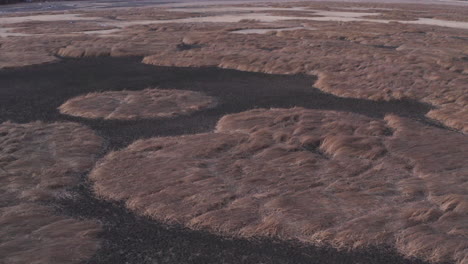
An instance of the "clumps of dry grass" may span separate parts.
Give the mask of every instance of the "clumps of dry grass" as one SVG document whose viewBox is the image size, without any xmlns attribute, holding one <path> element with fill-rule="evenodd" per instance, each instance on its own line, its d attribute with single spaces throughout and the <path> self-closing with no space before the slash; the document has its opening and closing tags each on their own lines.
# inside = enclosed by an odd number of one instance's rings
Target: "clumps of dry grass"
<svg viewBox="0 0 468 264">
<path fill-rule="evenodd" d="M 81 263 L 85 260 L 93 255 L 99 247 L 99 243 L 96 236 L 100 229 L 99 224 L 94 221 L 84 221 L 72 219 L 64 216 L 57 216 L 49 207 L 28 203 L 22 203 L 14 206 L 4 207 L 0 208 L 0 254 L 2 257 L 2 263 L 14 264 L 35 263 L 48 263 L 52 264 L 75 263 Z"/>
<path fill-rule="evenodd" d="M 279 74 L 319 74 L 327 78 L 319 80 L 315 86 L 324 91 L 340 96 L 376 100 L 413 99 L 431 104 L 438 109 L 428 115 L 451 127 L 466 133 L 468 128 L 464 110 L 468 102 L 464 95 L 468 76 L 466 40 L 468 36 L 466 30 L 425 25 L 385 24 L 362 22 L 308 22 L 288 21 L 291 27 L 306 24 L 317 29 L 313 31 L 300 30 L 279 32 L 266 36 L 229 34 L 229 28 L 238 27 L 243 23 L 170 23 L 162 25 L 132 25 L 143 19 L 163 19 L 192 17 L 191 13 L 170 12 L 151 8 L 147 10 L 100 10 L 95 12 L 79 11 L 90 15 L 122 20 L 122 31 L 110 33 L 113 37 L 96 36 L 61 36 L 55 35 L 0 38 L 0 67 L 13 67 L 55 61 L 54 53 L 66 57 L 123 56 L 145 56 L 144 63 L 167 66 L 215 66 L 232 69 Z M 466 9 L 458 7 L 421 5 L 399 5 L 324 3 L 309 3 L 305 6 L 315 9 L 336 10 L 344 7 L 385 8 L 377 11 L 387 18 L 403 18 L 409 20 L 417 18 L 437 18 L 462 21 L 466 20 Z M 198 44 L 200 48 L 180 51 L 177 47 L 182 39 Z M 75 30 L 89 28 L 93 22 L 78 22 Z M 253 21 L 245 25 L 254 28 L 265 26 Z M 275 27 L 286 22 L 270 23 L 267 27 Z M 47 22 L 51 25 L 64 22 Z"/>
<path fill-rule="evenodd" d="M 102 139 L 94 134 L 90 129 L 74 123 L 57 123 L 47 124 L 39 122 L 24 124 L 18 124 L 7 122 L 0 124 L 0 254 L 4 263 L 79 263 L 93 254 L 99 245 L 95 234 L 100 228 L 99 224 L 93 221 L 83 221 L 72 219 L 68 217 L 55 215 L 51 209 L 39 203 L 52 198 L 67 195 L 66 188 L 77 184 L 80 174 L 90 169 L 93 165 L 97 155 L 101 151 Z"/>
<path fill-rule="evenodd" d="M 218 233 L 243 237 L 268 236 L 298 240 L 316 244 L 327 244 L 342 249 L 350 249 L 375 245 L 388 245 L 396 247 L 402 254 L 435 262 L 442 261 L 465 262 L 468 255 L 466 222 L 468 218 L 467 172 L 468 142 L 465 136 L 457 133 L 423 125 L 403 118 L 388 116 L 385 121 L 349 113 L 296 109 L 255 110 L 226 116 L 220 120 L 214 133 L 146 139 L 135 142 L 124 150 L 112 152 L 100 161 L 90 175 L 97 194 L 109 200 L 124 201 L 129 209 L 160 221 L 183 224 L 193 229 L 205 229 Z"/>
<path fill-rule="evenodd" d="M 0 38 L 0 46 L 2 50 L 0 54 L 0 69 L 4 68 L 17 67 L 27 66 L 37 64 L 48 63 L 53 62 L 59 60 L 52 54 L 50 54 L 45 51 L 45 46 L 42 44 L 34 43 L 34 41 L 29 41 L 23 45 L 24 41 L 23 38 Z M 23 39 L 21 42 L 20 39 Z"/>
<path fill-rule="evenodd" d="M 399 231 L 396 237 L 396 245 L 404 254 L 411 256 L 422 257 L 435 262 L 450 261 L 454 260 L 458 263 L 465 263 L 468 259 L 468 209 L 468 166 L 466 162 L 468 158 L 468 141 L 465 135 L 459 134 L 451 131 L 428 127 L 415 122 L 393 116 L 387 116 L 386 121 L 395 131 L 395 136 L 387 142 L 387 147 L 392 154 L 400 158 L 409 160 L 414 178 L 412 182 L 404 181 L 400 182 L 399 187 L 406 193 L 419 193 L 419 198 L 412 202 L 414 206 L 405 209 L 403 216 L 406 221 L 407 227 Z"/>
<path fill-rule="evenodd" d="M 174 90 L 147 89 L 139 91 L 113 91 L 97 93 L 92 93 L 70 99 L 59 107 L 60 112 L 63 114 L 88 118 L 119 119 L 128 120 L 150 118 L 168 118 L 183 115 L 188 115 L 194 112 L 214 107 L 217 103 L 216 99 L 198 92 L 183 90 Z"/>
<path fill-rule="evenodd" d="M 15 193 L 15 197 L 19 197 L 28 201 L 41 200 L 60 194 L 64 189 L 77 183 L 79 174 L 84 172 L 93 166 L 97 154 L 101 151 L 102 139 L 91 130 L 75 123 L 57 123 L 47 124 L 39 122 L 24 124 L 18 124 L 6 122 L 0 125 L 0 166 L 3 180 L 9 187 L 5 186 L 7 193 Z"/>
<path fill-rule="evenodd" d="M 464 96 L 467 79 L 467 59 L 468 51 L 465 47 L 465 40 L 468 36 L 464 30 L 438 27 L 434 28 L 421 25 L 394 24 L 390 27 L 385 24 L 370 24 L 362 22 L 348 23 L 320 22 L 306 25 L 312 26 L 317 30 L 309 31 L 304 30 L 286 31 L 267 36 L 263 35 L 247 34 L 239 36 L 225 32 L 215 32 L 187 33 L 187 37 L 194 43 L 201 45 L 200 49 L 183 51 L 167 50 L 144 58 L 143 63 L 165 66 L 214 66 L 237 70 L 278 74 L 319 74 L 319 79 L 315 87 L 338 96 L 377 100 L 413 99 L 431 104 L 448 114 L 430 115 L 448 126 L 467 132 L 466 117 L 462 113 L 468 102 Z"/>
<path fill-rule="evenodd" d="M 51 21 L 27 21 L 24 22 L 9 24 L 7 26 L 12 28 L 11 32 L 19 33 L 32 34 L 66 34 L 83 32 L 88 31 L 102 30 L 115 28 L 116 27 L 105 25 L 102 23 L 91 21 Z"/>
<path fill-rule="evenodd" d="M 432 110 L 427 113 L 428 117 L 438 120 L 444 120 L 444 123 L 448 126 L 464 132 L 468 134 L 468 104 L 457 106 L 451 105 Z"/>
<path fill-rule="evenodd" d="M 83 48 L 71 45 L 70 45 L 63 48 L 60 48 L 56 55 L 58 55 L 62 57 L 72 57 L 76 58 L 85 57 L 90 57 L 109 56 L 110 54 L 110 49 L 98 45 L 90 46 Z"/>
</svg>

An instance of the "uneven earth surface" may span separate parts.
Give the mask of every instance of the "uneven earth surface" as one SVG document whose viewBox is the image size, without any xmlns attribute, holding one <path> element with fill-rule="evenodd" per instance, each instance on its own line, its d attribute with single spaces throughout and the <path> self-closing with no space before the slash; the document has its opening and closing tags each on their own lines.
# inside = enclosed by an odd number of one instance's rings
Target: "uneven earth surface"
<svg viewBox="0 0 468 264">
<path fill-rule="evenodd" d="M 0 235 L 0 263 L 457 263 L 468 263 L 468 9 L 468 3 L 461 1 L 328 2 L 313 1 L 287 2 L 178 2 L 142 1 L 137 4 L 124 1 L 36 3 L 0 6 Z"/>
</svg>

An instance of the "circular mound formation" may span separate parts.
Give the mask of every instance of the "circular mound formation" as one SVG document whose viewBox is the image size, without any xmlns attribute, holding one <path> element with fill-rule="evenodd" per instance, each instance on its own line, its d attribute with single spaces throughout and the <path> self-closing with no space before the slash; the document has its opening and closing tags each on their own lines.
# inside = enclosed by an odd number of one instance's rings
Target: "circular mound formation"
<svg viewBox="0 0 468 264">
<path fill-rule="evenodd" d="M 60 113 L 74 116 L 95 119 L 95 118 L 129 120 L 137 119 L 166 118 L 184 115 L 188 115 L 194 112 L 214 107 L 217 103 L 215 98 L 203 94 L 199 92 L 180 90 L 145 89 L 140 91 L 112 91 L 97 93 L 90 93 L 86 95 L 73 98 L 69 100 L 59 107 Z"/>
<path fill-rule="evenodd" d="M 384 121 L 350 113 L 293 108 L 288 109 L 254 110 L 226 116 L 219 121 L 215 132 L 201 134 L 140 140 L 120 151 L 112 152 L 100 161 L 90 175 L 97 194 L 109 200 L 125 201 L 128 209 L 164 222 L 183 224 L 194 229 L 206 229 L 219 233 L 243 237 L 260 236 L 272 236 L 284 239 L 295 239 L 316 244 L 326 243 L 335 247 L 349 249 L 374 245 L 388 245 L 396 247 L 401 253 L 409 257 L 415 256 L 430 261 L 454 261 L 461 263 L 468 259 L 468 249 L 466 222 L 468 218 L 467 158 L 468 140 L 461 134 L 423 125 L 405 118 L 388 115 Z M 427 155 L 436 151 L 438 155 Z"/>
<path fill-rule="evenodd" d="M 67 195 L 66 188 L 77 184 L 80 175 L 92 167 L 102 147 L 103 140 L 91 130 L 83 126 L 73 123 L 57 123 L 47 124 L 40 122 L 24 124 L 16 124 L 7 122 L 0 124 L 0 255 L 5 263 L 30 263 L 33 258 L 36 263 L 80 263 L 85 259 L 92 256 L 100 245 L 95 234 L 100 230 L 100 225 L 94 221 L 84 221 L 54 214 L 54 210 L 46 206 L 43 202 L 53 198 Z"/>
</svg>

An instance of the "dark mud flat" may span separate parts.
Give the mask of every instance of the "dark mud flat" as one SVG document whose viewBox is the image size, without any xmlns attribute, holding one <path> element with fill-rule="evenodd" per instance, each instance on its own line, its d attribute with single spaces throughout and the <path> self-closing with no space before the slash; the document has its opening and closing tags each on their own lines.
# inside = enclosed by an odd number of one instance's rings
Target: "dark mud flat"
<svg viewBox="0 0 468 264">
<path fill-rule="evenodd" d="M 48 122 L 59 121 L 73 121 L 88 125 L 107 140 L 108 145 L 105 152 L 123 147 L 140 138 L 159 136 L 187 134 L 210 131 L 221 116 L 260 107 L 290 107 L 299 106 L 316 109 L 325 109 L 354 112 L 374 117 L 383 117 L 387 112 L 425 121 L 424 114 L 431 108 L 427 105 L 409 101 L 377 102 L 365 100 L 339 98 L 322 92 L 312 87 L 315 78 L 300 75 L 288 76 L 251 73 L 213 68 L 190 68 L 156 67 L 139 63 L 140 58 L 94 58 L 90 59 L 68 60 L 57 63 L 13 69 L 0 70 L 0 123 L 7 120 L 21 123 L 39 120 Z M 180 226 L 169 226 L 132 214 L 121 205 L 99 200 L 93 194 L 84 174 L 82 184 L 73 190 L 75 198 L 49 202 L 60 212 L 78 218 L 97 219 L 103 223 L 104 229 L 101 235 L 102 249 L 87 263 L 237 263 L 356 263 L 396 264 L 425 262 L 404 259 L 391 248 L 371 248 L 364 250 L 348 252 L 340 252 L 330 248 L 319 248 L 292 241 L 287 242 L 268 239 L 258 239 L 250 240 L 225 238 L 201 231 L 192 231 Z M 191 116 L 162 120 L 120 121 L 89 120 L 61 115 L 56 108 L 72 97 L 90 92 L 116 90 L 140 90 L 149 87 L 157 87 L 163 89 L 181 89 L 199 91 L 218 98 L 220 102 L 216 108 L 195 113 Z"/>
<path fill-rule="evenodd" d="M 425 121 L 424 114 L 432 108 L 428 105 L 412 101 L 401 101 L 379 102 L 368 100 L 335 97 L 312 87 L 315 78 L 303 75 L 272 75 L 214 68 L 194 68 L 158 67 L 139 63 L 141 58 L 90 58 L 88 59 L 69 59 L 56 63 L 12 69 L 0 70 L 0 122 L 8 120 L 21 123 L 39 120 L 48 122 L 57 121 L 74 121 L 88 125 L 107 139 L 111 148 L 121 148 L 138 139 L 156 136 L 170 136 L 211 131 L 217 122 L 223 115 L 240 112 L 255 108 L 287 108 L 298 106 L 313 109 L 321 109 L 353 112 L 372 117 L 382 118 L 387 112 Z M 57 109 L 64 102 L 73 97 L 91 92 L 117 90 L 141 90 L 149 87 L 154 87 L 162 89 L 177 89 L 199 91 L 218 98 L 219 102 L 217 107 L 185 116 L 169 119 L 152 119 L 132 121 L 104 120 L 93 120 L 67 116 L 59 113 Z"/>
</svg>

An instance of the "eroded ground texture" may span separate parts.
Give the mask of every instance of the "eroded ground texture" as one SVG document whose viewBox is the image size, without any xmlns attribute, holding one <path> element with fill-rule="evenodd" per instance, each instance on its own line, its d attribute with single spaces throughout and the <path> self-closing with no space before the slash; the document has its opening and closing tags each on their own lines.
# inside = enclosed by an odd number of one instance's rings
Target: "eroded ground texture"
<svg viewBox="0 0 468 264">
<path fill-rule="evenodd" d="M 0 235 L 0 247 L 1 263 L 78 263 L 90 257 L 95 253 L 99 246 L 96 234 L 100 230 L 100 226 L 97 222 L 89 220 L 79 220 L 60 215 L 56 215 L 53 209 L 43 204 L 47 200 L 62 196 L 67 196 L 66 188 L 78 183 L 80 174 L 90 169 L 101 149 L 102 139 L 97 136 L 89 129 L 75 123 L 57 123 L 47 124 L 40 122 L 21 124 L 7 122 L 0 124 Z"/>
<path fill-rule="evenodd" d="M 212 97 L 207 96 L 193 91 L 172 90 L 146 89 L 141 91 L 126 91 L 114 92 L 92 93 L 86 95 L 73 98 L 68 101 L 59 107 L 61 113 L 76 116 L 88 118 L 119 119 L 127 120 L 132 119 L 159 118 L 168 118 L 180 115 L 187 115 L 200 110 L 216 106 L 216 100 Z"/>
<path fill-rule="evenodd" d="M 0 254 L 9 263 L 76 263 L 91 258 L 90 263 L 251 263 L 291 261 L 283 249 L 292 243 L 336 250 L 324 255 L 315 249 L 300 248 L 291 263 L 342 263 L 346 260 L 355 263 L 468 263 L 468 136 L 468 4 L 454 1 L 427 4 L 303 2 L 293 3 L 154 5 L 146 1 L 139 7 L 109 8 L 108 4 L 82 4 L 53 11 L 24 9 L 0 13 L 0 81 L 5 86 L 0 88 L 0 120 L 13 120 L 0 124 L 0 169 L 1 223 Z M 282 245 L 251 244 L 252 238 L 277 239 Z M 104 222 L 103 247 L 98 251 L 99 220 Z M 403 259 L 386 252 L 377 262 L 383 248 L 401 254 Z M 159 222 L 182 228 L 178 231 L 159 226 Z M 232 246 L 220 237 L 233 238 Z M 359 258 L 359 250 L 372 258 Z"/>
</svg>

